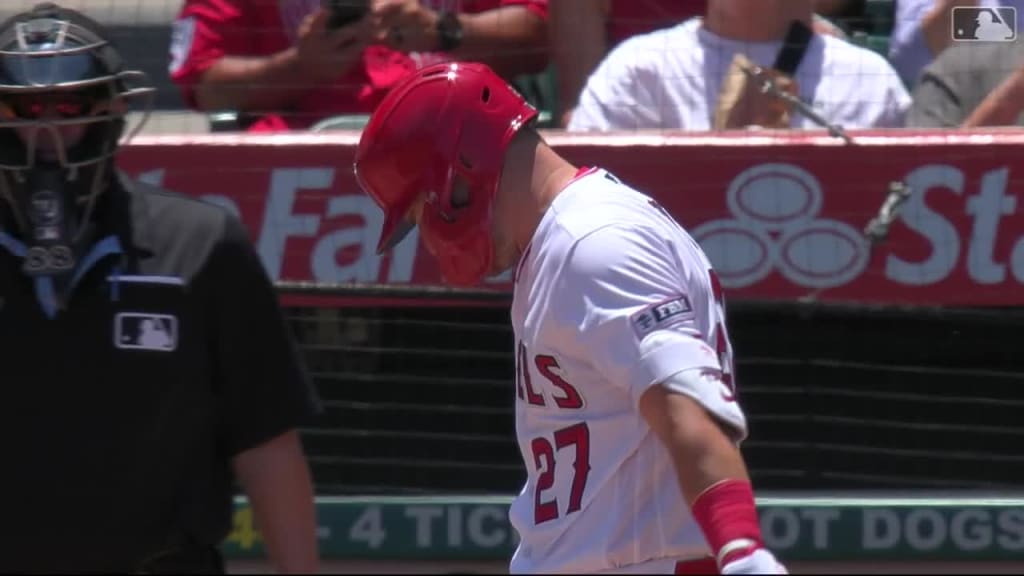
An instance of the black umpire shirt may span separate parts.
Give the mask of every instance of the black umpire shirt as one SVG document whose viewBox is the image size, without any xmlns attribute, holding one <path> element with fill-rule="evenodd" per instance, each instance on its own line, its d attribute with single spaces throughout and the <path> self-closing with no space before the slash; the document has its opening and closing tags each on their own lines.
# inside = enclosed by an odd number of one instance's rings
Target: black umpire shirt
<svg viewBox="0 0 1024 576">
<path fill-rule="evenodd" d="M 67 309 L 57 310 L 47 292 L 21 272 L 23 243 L 0 231 L 0 377 L 2 384 L 0 454 L 3 499 L 0 571 L 136 571 L 144 560 L 184 541 L 217 546 L 230 530 L 234 486 L 230 458 L 307 422 L 320 408 L 283 318 L 273 287 L 239 220 L 221 208 L 120 177 L 99 199 L 96 218 L 98 235 L 93 250 L 84 260 Z"/>
</svg>

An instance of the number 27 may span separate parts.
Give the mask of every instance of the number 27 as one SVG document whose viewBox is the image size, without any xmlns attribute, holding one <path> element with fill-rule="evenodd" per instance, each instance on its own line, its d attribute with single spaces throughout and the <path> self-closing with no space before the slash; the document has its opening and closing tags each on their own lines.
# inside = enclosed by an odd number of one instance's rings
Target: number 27
<svg viewBox="0 0 1024 576">
<path fill-rule="evenodd" d="M 556 519 L 559 515 L 557 499 L 543 501 L 543 492 L 553 487 L 555 479 L 556 453 L 570 446 L 575 448 L 574 472 L 566 515 L 580 510 L 590 470 L 589 453 L 589 429 L 585 421 L 559 430 L 554 433 L 554 447 L 544 436 L 532 439 L 531 446 L 535 466 L 538 473 L 535 489 L 535 525 Z"/>
</svg>

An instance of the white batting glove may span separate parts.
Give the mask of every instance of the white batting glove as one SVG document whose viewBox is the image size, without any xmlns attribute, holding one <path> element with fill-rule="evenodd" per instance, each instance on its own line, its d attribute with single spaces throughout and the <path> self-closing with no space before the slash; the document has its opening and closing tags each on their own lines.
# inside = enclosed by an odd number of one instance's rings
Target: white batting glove
<svg viewBox="0 0 1024 576">
<path fill-rule="evenodd" d="M 786 569 L 774 556 L 771 552 L 765 549 L 757 549 L 752 553 L 732 561 L 722 566 L 720 572 L 724 575 L 742 575 L 765 574 L 773 575 L 778 574 L 783 575 L 789 573 Z"/>
</svg>

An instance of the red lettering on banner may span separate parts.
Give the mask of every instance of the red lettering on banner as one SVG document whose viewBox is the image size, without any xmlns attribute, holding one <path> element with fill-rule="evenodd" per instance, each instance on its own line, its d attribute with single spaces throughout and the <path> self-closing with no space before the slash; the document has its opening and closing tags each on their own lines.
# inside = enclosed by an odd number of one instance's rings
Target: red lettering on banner
<svg viewBox="0 0 1024 576">
<path fill-rule="evenodd" d="M 1024 151 L 1024 131 L 980 131 L 851 133 L 863 145 L 837 153 L 835 141 L 819 134 L 787 133 L 762 137 L 687 135 L 678 136 L 550 135 L 551 145 L 571 162 L 606 167 L 629 185 L 650 195 L 689 230 L 707 253 L 731 299 L 792 299 L 814 294 L 819 301 L 999 306 L 1024 304 L 1024 203 L 1024 170 L 1018 161 Z M 378 208 L 357 187 L 351 169 L 357 133 L 330 135 L 165 137 L 137 140 L 122 151 L 121 164 L 126 171 L 236 211 L 250 232 L 269 273 L 276 279 L 341 283 L 440 284 L 438 268 L 413 235 L 389 256 L 379 257 L 374 251 L 382 220 Z M 904 180 L 914 192 L 902 207 L 884 243 L 873 246 L 863 236 L 863 227 L 877 215 L 891 181 Z M 677 176 L 680 156 L 693 166 L 682 183 Z M 508 291 L 512 285 L 504 279 L 487 286 Z"/>
</svg>

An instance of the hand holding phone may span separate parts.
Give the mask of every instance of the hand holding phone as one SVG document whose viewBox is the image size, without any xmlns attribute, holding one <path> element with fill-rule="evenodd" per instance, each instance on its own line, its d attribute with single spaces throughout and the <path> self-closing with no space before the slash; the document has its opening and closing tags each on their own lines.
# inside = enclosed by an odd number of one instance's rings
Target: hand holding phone
<svg viewBox="0 0 1024 576">
<path fill-rule="evenodd" d="M 302 82 L 317 85 L 334 82 L 360 61 L 362 54 L 371 38 L 368 28 L 361 24 L 361 19 L 353 23 L 331 30 L 328 23 L 331 16 L 329 9 L 325 6 L 307 16 L 299 28 L 294 46 L 289 49 L 294 55 L 295 72 L 300 76 Z"/>
</svg>

